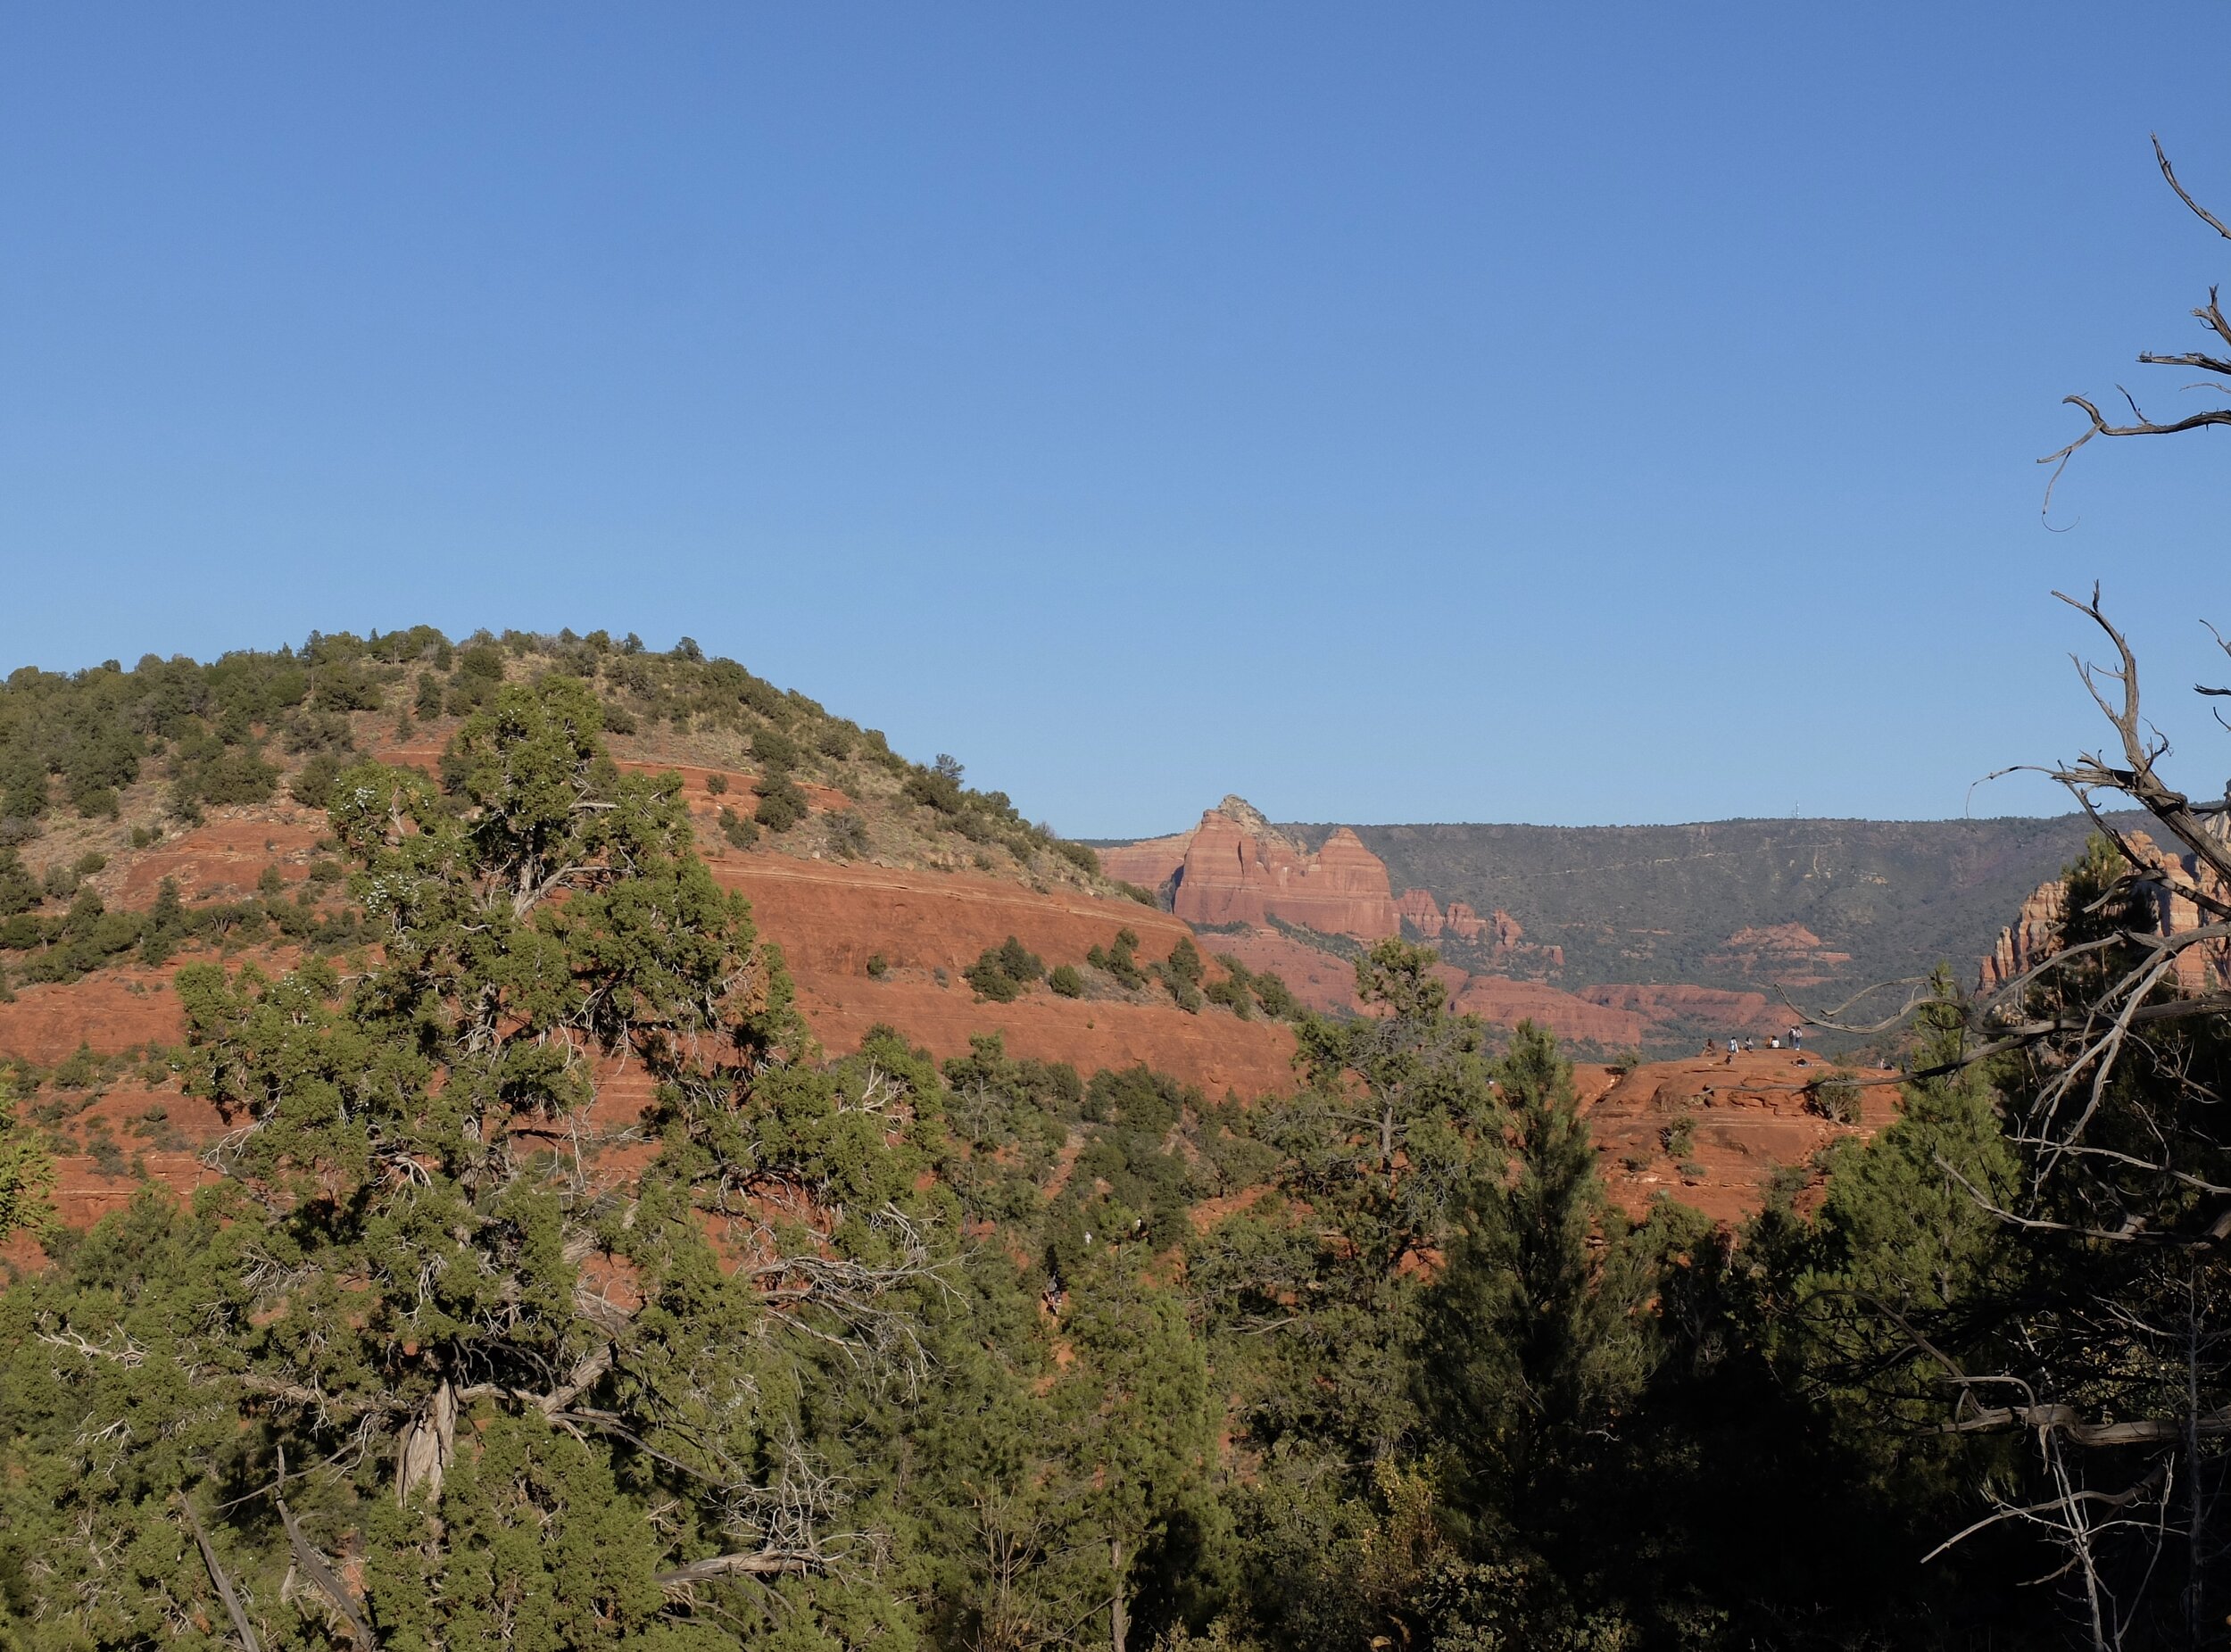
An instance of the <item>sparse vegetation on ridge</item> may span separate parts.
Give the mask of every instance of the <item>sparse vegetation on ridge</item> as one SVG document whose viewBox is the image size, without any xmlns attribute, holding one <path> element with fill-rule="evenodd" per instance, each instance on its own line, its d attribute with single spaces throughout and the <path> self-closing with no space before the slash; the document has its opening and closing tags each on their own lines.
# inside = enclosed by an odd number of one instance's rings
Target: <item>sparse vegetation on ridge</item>
<svg viewBox="0 0 2231 1652">
<path fill-rule="evenodd" d="M 686 638 L 665 652 L 605 633 L 477 633 L 460 643 L 422 626 L 382 635 L 314 634 L 299 647 L 232 652 L 211 663 L 149 655 L 129 670 L 115 661 L 66 675 L 22 667 L 0 684 L 0 845 L 20 846 L 41 871 L 57 853 L 151 842 L 220 808 L 266 804 L 281 796 L 318 809 L 340 768 L 362 752 L 419 742 L 438 749 L 456 720 L 488 706 L 503 685 L 569 675 L 592 686 L 617 755 L 626 760 L 709 767 L 706 795 L 720 800 L 717 826 L 730 849 L 751 849 L 767 833 L 788 852 L 1000 871 L 1033 882 L 1076 884 L 1114 893 L 1091 851 L 1025 819 L 1004 793 L 970 789 L 955 758 L 918 766 L 893 751 L 882 733 L 834 715 L 804 694 L 780 689 Z M 726 800 L 732 779 L 749 789 L 742 809 Z"/>
</svg>

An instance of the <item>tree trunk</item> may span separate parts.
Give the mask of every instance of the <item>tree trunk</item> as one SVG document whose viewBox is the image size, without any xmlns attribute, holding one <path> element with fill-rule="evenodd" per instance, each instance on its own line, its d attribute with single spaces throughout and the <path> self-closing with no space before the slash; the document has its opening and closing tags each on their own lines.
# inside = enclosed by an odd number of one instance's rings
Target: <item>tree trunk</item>
<svg viewBox="0 0 2231 1652">
<path fill-rule="evenodd" d="M 444 1472 L 453 1454 L 457 1403 L 454 1385 L 445 1377 L 435 1391 L 423 1412 L 405 1424 L 400 1438 L 395 1474 L 395 1490 L 399 1503 L 407 1503 L 413 1490 L 422 1482 L 427 1485 L 433 1497 L 438 1499 Z"/>
<path fill-rule="evenodd" d="M 1110 1563 L 1115 1580 L 1110 1604 L 1110 1630 L 1112 1652 L 1125 1652 L 1129 1629 L 1126 1598 L 1127 1585 L 1123 1565 L 1121 1540 L 1110 1538 Z"/>
</svg>

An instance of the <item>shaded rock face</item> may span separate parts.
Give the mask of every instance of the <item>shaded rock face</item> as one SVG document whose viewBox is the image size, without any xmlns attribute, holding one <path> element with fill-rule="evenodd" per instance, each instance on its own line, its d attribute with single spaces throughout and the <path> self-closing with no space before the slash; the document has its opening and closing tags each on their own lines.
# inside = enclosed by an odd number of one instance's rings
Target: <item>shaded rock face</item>
<svg viewBox="0 0 2231 1652">
<path fill-rule="evenodd" d="M 1166 903 L 1176 875 L 1182 867 L 1194 833 L 1189 831 L 1163 837 L 1097 850 L 1103 871 L 1111 878 L 1152 891 Z"/>
</svg>

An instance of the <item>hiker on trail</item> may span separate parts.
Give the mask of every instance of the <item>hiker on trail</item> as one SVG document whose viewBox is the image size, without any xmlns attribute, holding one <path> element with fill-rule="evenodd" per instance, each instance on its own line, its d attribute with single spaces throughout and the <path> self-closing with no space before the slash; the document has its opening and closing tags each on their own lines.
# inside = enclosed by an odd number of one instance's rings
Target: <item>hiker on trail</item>
<svg viewBox="0 0 2231 1652">
<path fill-rule="evenodd" d="M 1733 1037 L 1729 1037 L 1727 1042 L 1728 1062 L 1732 1064 L 1738 1051 L 1738 1041 Z"/>
<path fill-rule="evenodd" d="M 1779 1037 L 1771 1037 L 1770 1041 L 1770 1050 L 1778 1050 L 1782 1047 L 1781 1041 Z"/>
<path fill-rule="evenodd" d="M 1794 1025 L 1789 1032 L 1789 1047 L 1794 1050 L 1802 1049 L 1802 1028 Z"/>
<path fill-rule="evenodd" d="M 1746 1036 L 1744 1041 L 1743 1048 L 1746 1053 L 1755 1052 L 1755 1041 L 1754 1036 Z"/>
</svg>

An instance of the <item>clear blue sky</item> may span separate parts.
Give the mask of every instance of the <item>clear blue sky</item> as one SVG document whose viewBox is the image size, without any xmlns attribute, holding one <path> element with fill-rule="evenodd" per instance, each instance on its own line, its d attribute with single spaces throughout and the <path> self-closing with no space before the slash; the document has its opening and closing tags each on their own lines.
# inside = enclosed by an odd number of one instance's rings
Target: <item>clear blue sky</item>
<svg viewBox="0 0 2231 1652">
<path fill-rule="evenodd" d="M 609 627 L 664 646 L 682 634 L 933 754 L 1078 836 L 1173 829 L 1232 789 L 1281 818 L 1609 823 L 1760 814 L 1957 815 L 1986 769 L 2071 752 L 2094 731 L 2064 656 L 2085 637 L 2046 592 L 2100 577 L 2158 669 L 2159 704 L 2210 790 L 2231 745 L 2169 695 L 2213 668 L 2195 612 L 2231 627 L 2219 440 L 2094 445 L 2066 479 L 2047 533 L 2034 459 L 2076 433 L 2061 394 L 2130 383 L 2152 412 L 2192 403 L 2133 353 L 2198 342 L 2184 314 L 2231 260 L 2153 174 L 2146 133 L 2160 129 L 2192 187 L 2231 209 L 2231 109 L 2202 72 L 2231 46 L 2231 9 L 2186 4 L 1654 5 L 8 6 L 0 26 L 0 668 L 279 643 L 316 629 Z M 1978 813 L 2053 808 L 2042 791 L 2002 782 Z"/>
</svg>

